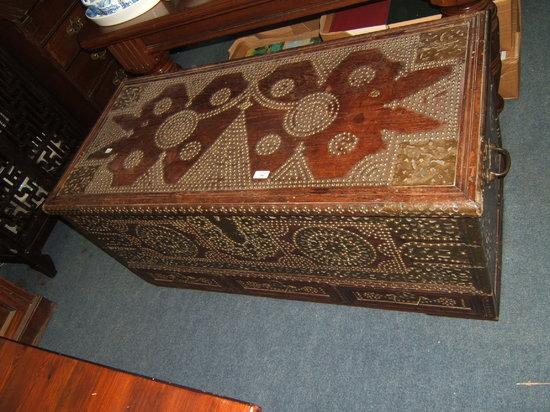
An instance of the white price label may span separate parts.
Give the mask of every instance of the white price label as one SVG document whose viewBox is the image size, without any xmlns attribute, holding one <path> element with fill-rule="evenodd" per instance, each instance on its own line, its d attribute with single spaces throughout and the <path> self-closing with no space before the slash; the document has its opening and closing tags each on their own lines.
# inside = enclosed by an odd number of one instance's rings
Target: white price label
<svg viewBox="0 0 550 412">
<path fill-rule="evenodd" d="M 253 179 L 266 179 L 269 177 L 270 171 L 267 171 L 259 170 L 254 172 Z"/>
</svg>

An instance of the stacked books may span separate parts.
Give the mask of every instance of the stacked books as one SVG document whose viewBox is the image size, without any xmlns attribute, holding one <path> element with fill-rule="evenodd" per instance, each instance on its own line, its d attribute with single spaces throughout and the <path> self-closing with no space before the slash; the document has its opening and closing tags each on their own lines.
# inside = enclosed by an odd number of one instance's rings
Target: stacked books
<svg viewBox="0 0 550 412">
<path fill-rule="evenodd" d="M 291 40 L 283 41 L 271 44 L 253 48 L 248 49 L 245 56 L 248 57 L 254 56 L 258 56 L 272 53 L 297 47 L 315 44 L 321 43 L 322 39 L 318 36 L 313 37 L 305 39 Z"/>
<path fill-rule="evenodd" d="M 362 6 L 350 8 L 328 15 L 321 16 L 321 35 L 324 41 L 330 40 L 407 25 L 442 18 L 438 8 L 434 7 L 426 0 L 375 0 Z"/>
<path fill-rule="evenodd" d="M 258 33 L 237 39 L 229 49 L 229 59 L 233 59 L 268 54 L 296 47 L 319 43 L 322 41 L 319 35 L 319 18 L 312 20 L 303 22 Z"/>
</svg>

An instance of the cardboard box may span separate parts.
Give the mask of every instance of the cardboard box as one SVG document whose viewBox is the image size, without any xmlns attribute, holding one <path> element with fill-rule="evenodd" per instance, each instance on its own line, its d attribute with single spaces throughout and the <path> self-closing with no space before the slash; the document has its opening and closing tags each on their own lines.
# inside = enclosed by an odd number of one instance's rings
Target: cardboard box
<svg viewBox="0 0 550 412">
<path fill-rule="evenodd" d="M 328 41 L 368 33 L 387 29 L 387 24 L 390 8 L 390 0 L 382 0 L 380 1 L 348 9 L 335 13 L 323 15 L 320 20 L 320 35 L 324 41 Z"/>
<path fill-rule="evenodd" d="M 236 40 L 230 47 L 228 51 L 230 60 L 245 57 L 249 51 L 258 48 L 281 42 L 287 42 L 303 40 L 316 37 L 319 37 L 319 19 L 315 19 L 304 22 L 259 33 L 254 35 L 243 37 Z"/>
<path fill-rule="evenodd" d="M 506 51 L 511 51 L 513 47 L 514 37 L 514 32 L 518 31 L 514 29 L 513 25 L 512 10 L 512 4 L 517 2 L 514 0 L 493 0 L 497 8 L 497 14 L 499 22 L 500 44 L 500 49 Z"/>
<path fill-rule="evenodd" d="M 426 15 L 418 18 L 390 23 L 366 27 L 343 31 L 331 31 L 335 14 L 328 14 L 322 16 L 320 20 L 320 34 L 323 40 L 324 41 L 328 41 L 353 36 L 373 32 L 399 27 L 431 21 L 440 19 L 443 15 L 439 14 Z M 391 21 L 392 7 L 394 3 L 390 3 L 389 15 L 387 20 Z"/>
<path fill-rule="evenodd" d="M 334 16 L 333 14 L 329 14 L 321 16 L 320 21 L 320 35 L 323 41 L 329 41 L 353 36 L 387 29 L 388 27 L 386 24 L 382 25 L 372 26 L 363 28 L 344 31 L 330 31 L 332 24 Z"/>
<path fill-rule="evenodd" d="M 520 61 L 521 63 L 520 54 L 521 32 L 516 32 L 514 37 L 515 49 L 511 55 L 502 61 L 500 84 L 499 85 L 499 94 L 505 99 L 515 99 L 519 98 L 520 74 Z"/>
<path fill-rule="evenodd" d="M 505 99 L 518 99 L 519 97 L 520 61 L 520 59 L 508 59 L 502 62 L 501 75 L 499 90 L 500 95 Z"/>
<path fill-rule="evenodd" d="M 499 94 L 505 99 L 515 99 L 519 98 L 520 75 L 521 39 L 521 5 L 520 0 L 512 0 L 512 8 L 511 12 L 512 18 L 511 27 L 513 30 L 512 49 L 509 51 L 503 51 L 501 55 L 503 58 L 502 60 L 501 75 L 499 87 Z"/>
<path fill-rule="evenodd" d="M 423 17 L 416 19 L 399 22 L 388 24 L 388 29 L 400 27 L 427 22 L 441 19 L 443 15 L 439 14 L 435 14 L 437 15 L 434 15 Z"/>
</svg>

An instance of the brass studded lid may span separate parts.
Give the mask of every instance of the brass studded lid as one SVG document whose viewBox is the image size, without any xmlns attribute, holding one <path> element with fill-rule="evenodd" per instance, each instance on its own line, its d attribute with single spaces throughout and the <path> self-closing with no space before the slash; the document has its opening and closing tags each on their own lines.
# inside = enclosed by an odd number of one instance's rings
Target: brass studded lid
<svg viewBox="0 0 550 412">
<path fill-rule="evenodd" d="M 470 17 L 453 18 L 398 32 L 394 31 L 275 54 L 154 77 L 139 78 L 127 81 L 119 89 L 46 205 L 46 209 L 53 212 L 98 207 L 246 208 L 307 209 L 339 208 L 360 213 L 380 213 L 475 214 L 479 212 L 478 177 L 479 117 L 473 107 L 482 100 L 483 44 L 472 40 L 474 32 L 483 30 L 486 14 L 480 13 Z"/>
</svg>

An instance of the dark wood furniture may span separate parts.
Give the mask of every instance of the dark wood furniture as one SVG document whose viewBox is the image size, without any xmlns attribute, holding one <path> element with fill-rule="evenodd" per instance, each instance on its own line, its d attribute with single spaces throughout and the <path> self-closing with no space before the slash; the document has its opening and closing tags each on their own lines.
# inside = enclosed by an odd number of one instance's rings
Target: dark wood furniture
<svg viewBox="0 0 550 412">
<path fill-rule="evenodd" d="M 38 295 L 32 294 L 20 288 L 0 277 L 0 337 L 12 339 L 24 343 L 34 345 L 38 343 L 52 314 L 55 305 L 48 300 Z"/>
<path fill-rule="evenodd" d="M 55 268 L 49 256 L 43 255 L 41 249 L 55 222 L 53 218 L 42 213 L 41 204 L 60 176 L 64 168 L 105 106 L 117 86 L 126 74 L 107 50 L 84 51 L 79 46 L 77 36 L 80 30 L 91 24 L 84 16 L 84 8 L 79 0 L 4 0 L 0 5 L 0 53 L 2 68 L 0 75 L 2 94 L 0 98 L 0 233 L 0 262 L 23 262 L 49 276 L 55 275 Z"/>
<path fill-rule="evenodd" d="M 181 46 L 193 44 L 271 25 L 283 23 L 293 20 L 364 2 L 365 0 L 210 0 L 203 1 L 190 0 L 177 0 L 173 1 L 162 1 L 147 13 L 126 23 L 109 27 L 102 27 L 90 25 L 78 36 L 83 47 L 90 50 L 107 47 L 124 68 L 130 73 L 139 74 L 165 73 L 179 70 L 179 66 L 170 59 L 169 50 Z"/>
<path fill-rule="evenodd" d="M 178 66 L 172 61 L 169 55 L 170 49 L 249 31 L 272 25 L 288 24 L 289 21 L 308 17 L 367 2 L 367 0 L 217 0 L 204 1 L 185 0 L 163 1 L 142 16 L 122 24 L 109 27 L 103 27 L 88 25 L 79 36 L 81 44 L 86 49 L 108 48 L 124 68 L 130 73 L 139 74 L 165 73 L 179 70 Z M 489 0 L 430 0 L 433 4 L 441 7 L 445 15 L 452 15 L 484 9 L 489 5 Z"/>
<path fill-rule="evenodd" d="M 0 262 L 26 263 L 34 269 L 52 277 L 56 272 L 53 262 L 49 256 L 42 254 L 41 250 L 55 222 L 54 218 L 43 213 L 41 206 L 47 195 L 54 186 L 86 135 L 88 129 L 84 127 L 22 66 L 0 45 L 0 87 L 3 91 L 0 95 Z"/>
<path fill-rule="evenodd" d="M 419 311 L 431 314 L 493 319 L 498 317 L 500 264 L 501 182 L 510 164 L 506 151 L 501 147 L 496 106 L 497 90 L 490 63 L 498 49 L 492 39 L 497 34 L 490 10 L 271 55 L 126 82 L 114 98 L 45 206 L 48 211 L 60 215 L 141 277 L 155 284 L 363 306 Z"/>
<path fill-rule="evenodd" d="M 125 77 L 125 73 L 106 49 L 99 49 L 91 52 L 82 50 L 78 42 L 78 32 L 93 24 L 84 15 L 84 8 L 79 0 L 4 0 L 0 6 L 0 45 L 14 56 L 38 81 L 41 85 L 52 93 L 63 107 L 85 127 L 91 127 L 109 99 L 120 81 Z"/>
<path fill-rule="evenodd" d="M 113 369 L 0 338 L 0 411 L 12 411 L 16 410 L 54 412 L 82 410 L 97 411 L 141 411 L 146 412 L 157 411 L 190 412 L 258 412 L 262 410 L 256 405 L 214 395 Z"/>
</svg>

